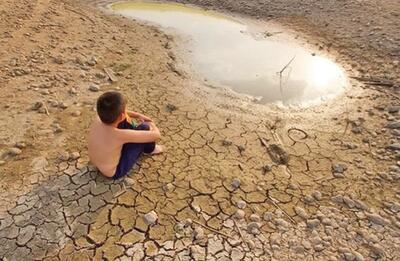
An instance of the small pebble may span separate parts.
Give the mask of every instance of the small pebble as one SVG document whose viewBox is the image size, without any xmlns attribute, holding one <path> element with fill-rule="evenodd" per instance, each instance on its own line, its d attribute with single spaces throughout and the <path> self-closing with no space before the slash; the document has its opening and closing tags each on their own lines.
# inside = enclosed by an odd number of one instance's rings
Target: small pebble
<svg viewBox="0 0 400 261">
<path fill-rule="evenodd" d="M 194 237 L 196 240 L 200 240 L 204 238 L 204 230 L 200 227 L 196 227 L 194 230 L 194 234 L 193 232 Z"/>
<path fill-rule="evenodd" d="M 234 178 L 231 184 L 234 189 L 238 189 L 240 187 L 241 183 L 241 182 L 238 178 Z"/>
<path fill-rule="evenodd" d="M 241 209 L 242 209 L 246 208 L 247 204 L 245 201 L 241 200 L 240 199 L 237 203 L 237 207 Z"/>
<path fill-rule="evenodd" d="M 100 91 L 100 87 L 98 85 L 94 84 L 90 84 L 89 86 L 89 90 L 93 92 L 97 92 Z"/>
<path fill-rule="evenodd" d="M 81 112 L 79 111 L 75 111 L 71 113 L 72 116 L 77 117 L 81 115 Z"/>
<path fill-rule="evenodd" d="M 234 217 L 235 219 L 240 220 L 244 218 L 245 216 L 245 212 L 243 210 L 239 209 L 235 212 Z"/>
<path fill-rule="evenodd" d="M 16 156 L 21 154 L 22 152 L 22 150 L 18 148 L 14 147 L 15 148 L 11 148 L 8 150 L 8 154 L 12 156 Z"/>
<path fill-rule="evenodd" d="M 78 152 L 74 152 L 70 154 L 70 159 L 75 160 L 79 158 L 80 158 L 80 153 Z"/>
<path fill-rule="evenodd" d="M 64 161 L 68 161 L 70 158 L 70 154 L 68 152 L 64 151 L 65 152 L 61 152 L 58 158 L 59 160 Z"/>
<path fill-rule="evenodd" d="M 251 214 L 250 216 L 250 220 L 254 222 L 260 222 L 261 220 L 261 218 L 256 214 Z"/>
<path fill-rule="evenodd" d="M 152 211 L 144 215 L 144 220 L 147 225 L 154 225 L 158 219 L 158 217 L 155 211 Z"/>
</svg>

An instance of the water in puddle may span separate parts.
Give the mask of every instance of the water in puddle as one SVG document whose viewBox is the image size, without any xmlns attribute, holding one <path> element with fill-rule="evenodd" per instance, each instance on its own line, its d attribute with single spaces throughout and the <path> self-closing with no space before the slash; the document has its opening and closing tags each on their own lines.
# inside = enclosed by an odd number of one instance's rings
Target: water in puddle
<svg viewBox="0 0 400 261">
<path fill-rule="evenodd" d="M 177 4 L 155 3 L 122 2 L 113 4 L 111 8 L 116 12 L 125 16 L 153 23 L 167 29 L 173 29 L 184 36 L 186 48 L 190 51 L 190 61 L 198 73 L 212 84 L 231 88 L 235 91 L 260 98 L 260 102 L 265 103 L 275 102 L 290 105 L 308 105 L 338 94 L 344 89 L 347 81 L 343 69 L 328 59 L 312 55 L 312 52 L 298 44 L 274 40 L 275 36 L 270 39 L 255 37 L 245 24 L 222 15 L 207 11 Z"/>
</svg>

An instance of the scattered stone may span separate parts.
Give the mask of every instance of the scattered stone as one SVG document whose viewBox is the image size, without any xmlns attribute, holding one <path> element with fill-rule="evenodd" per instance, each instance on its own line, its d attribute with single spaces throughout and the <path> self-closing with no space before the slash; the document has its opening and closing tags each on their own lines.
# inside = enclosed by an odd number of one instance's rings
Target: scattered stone
<svg viewBox="0 0 400 261">
<path fill-rule="evenodd" d="M 0 160 L 0 166 L 4 165 L 6 162 L 4 160 Z"/>
<path fill-rule="evenodd" d="M 158 217 L 155 211 L 152 211 L 144 215 L 144 220 L 147 225 L 154 225 L 158 219 Z"/>
<path fill-rule="evenodd" d="M 237 203 L 237 207 L 240 209 L 242 209 L 246 208 L 247 204 L 245 201 L 241 200 L 240 199 Z"/>
<path fill-rule="evenodd" d="M 60 65 L 64 63 L 63 58 L 60 56 L 56 56 L 58 57 L 53 57 L 53 62 Z"/>
<path fill-rule="evenodd" d="M 247 232 L 251 234 L 255 235 L 259 234 L 260 225 L 256 222 L 250 222 L 247 226 Z"/>
<path fill-rule="evenodd" d="M 8 151 L 8 154 L 11 156 L 16 156 L 21 154 L 22 152 L 22 150 L 18 148 L 14 147 L 12 149 L 11 147 Z"/>
<path fill-rule="evenodd" d="M 96 84 L 90 84 L 89 86 L 89 90 L 93 92 L 97 92 L 100 91 L 100 86 Z"/>
<path fill-rule="evenodd" d="M 262 167 L 263 173 L 264 174 L 268 173 L 272 171 L 272 166 L 267 164 L 268 165 L 266 165 Z"/>
<path fill-rule="evenodd" d="M 106 78 L 106 75 L 104 73 L 100 72 L 96 72 L 95 74 L 95 78 L 96 77 L 100 79 L 102 79 Z"/>
<path fill-rule="evenodd" d="M 362 254 L 356 251 L 354 251 L 352 252 L 356 261 L 363 261 L 365 260 Z"/>
<path fill-rule="evenodd" d="M 254 249 L 256 245 L 255 245 L 254 241 L 250 239 L 250 240 L 247 241 L 247 245 L 250 249 Z"/>
<path fill-rule="evenodd" d="M 370 246 L 371 250 L 375 255 L 380 256 L 384 256 L 385 254 L 384 250 L 382 246 L 378 244 L 374 244 Z"/>
<path fill-rule="evenodd" d="M 395 151 L 400 150 L 400 143 L 395 143 L 388 145 L 386 148 L 389 150 L 397 150 Z"/>
<path fill-rule="evenodd" d="M 368 210 L 369 208 L 368 206 L 359 200 L 353 200 L 354 204 L 357 209 L 364 210 Z"/>
<path fill-rule="evenodd" d="M 70 158 L 70 156 L 68 152 L 66 151 L 62 151 L 64 152 L 60 152 L 60 155 L 58 157 L 59 160 L 64 161 L 68 161 Z"/>
<path fill-rule="evenodd" d="M 33 106 L 32 105 L 32 110 L 38 110 L 44 106 L 44 103 L 40 101 L 39 102 L 35 102 Z"/>
<path fill-rule="evenodd" d="M 227 140 L 223 140 L 222 143 L 223 146 L 231 146 L 232 144 L 232 142 Z"/>
<path fill-rule="evenodd" d="M 75 111 L 70 114 L 75 117 L 79 117 L 81 114 L 81 112 L 79 111 Z"/>
<path fill-rule="evenodd" d="M 193 210 L 197 213 L 200 213 L 201 211 L 201 210 L 200 206 L 196 205 L 197 204 L 192 204 L 191 206 Z"/>
<path fill-rule="evenodd" d="M 184 227 L 187 227 L 185 228 L 190 227 L 191 227 L 193 223 L 192 219 L 188 218 L 184 221 Z"/>
<path fill-rule="evenodd" d="M 400 106 L 389 106 L 387 109 L 389 113 L 395 113 L 399 112 L 400 108 Z"/>
<path fill-rule="evenodd" d="M 363 128 L 361 127 L 363 126 L 353 126 L 351 130 L 352 130 L 353 133 L 358 134 L 362 133 Z"/>
<path fill-rule="evenodd" d="M 254 222 L 260 222 L 261 220 L 261 218 L 256 214 L 251 214 L 250 216 L 250 220 Z"/>
<path fill-rule="evenodd" d="M 168 183 L 164 185 L 163 188 L 164 192 L 169 192 L 173 190 L 175 186 L 171 183 Z"/>
<path fill-rule="evenodd" d="M 231 184 L 231 185 L 234 189 L 238 189 L 240 187 L 241 183 L 241 182 L 238 178 L 234 178 Z"/>
<path fill-rule="evenodd" d="M 68 108 L 68 104 L 64 102 L 60 102 L 59 104 L 58 102 L 58 107 L 62 109 L 64 109 Z"/>
<path fill-rule="evenodd" d="M 336 178 L 344 178 L 345 177 L 344 174 L 340 173 L 333 172 L 333 176 Z"/>
<path fill-rule="evenodd" d="M 76 159 L 80 158 L 80 153 L 78 152 L 74 152 L 70 154 L 70 159 L 74 160 L 78 160 Z"/>
<path fill-rule="evenodd" d="M 296 214 L 300 217 L 304 219 L 308 219 L 308 217 L 309 217 L 307 213 L 303 208 L 296 206 L 294 209 Z"/>
<path fill-rule="evenodd" d="M 95 66 L 97 64 L 97 60 L 96 57 L 91 57 L 87 62 L 86 61 L 87 65 L 91 66 Z"/>
<path fill-rule="evenodd" d="M 265 221 L 271 221 L 273 217 L 273 213 L 269 212 L 265 212 L 263 217 Z"/>
<path fill-rule="evenodd" d="M 320 221 L 317 219 L 311 219 L 307 220 L 307 225 L 310 229 L 314 229 L 320 225 Z"/>
<path fill-rule="evenodd" d="M 168 112 L 172 112 L 178 109 L 177 108 L 175 105 L 171 104 L 167 104 L 166 107 L 166 109 Z"/>
<path fill-rule="evenodd" d="M 337 196 L 333 196 L 331 199 L 332 202 L 340 204 L 341 203 L 343 203 L 343 196 L 341 195 L 336 195 Z"/>
<path fill-rule="evenodd" d="M 383 225 L 382 226 L 386 225 L 390 223 L 390 221 L 382 217 L 378 214 L 376 214 L 366 213 L 366 215 L 369 221 L 379 225 Z"/>
<path fill-rule="evenodd" d="M 200 227 L 195 227 L 195 228 L 193 233 L 194 239 L 198 240 L 202 240 L 204 237 L 204 230 Z"/>
<path fill-rule="evenodd" d="M 347 166 L 344 164 L 334 164 L 332 167 L 333 174 L 334 173 L 342 173 L 347 170 Z"/>
<path fill-rule="evenodd" d="M 352 254 L 354 253 L 347 252 L 343 254 L 346 261 L 353 261 L 355 258 L 356 257 Z"/>
<path fill-rule="evenodd" d="M 307 194 L 304 198 L 304 202 L 305 202 L 309 204 L 314 202 L 315 200 L 312 196 L 308 195 Z"/>
<path fill-rule="evenodd" d="M 322 251 L 326 248 L 321 244 L 316 245 L 314 246 L 314 250 L 318 252 Z"/>
<path fill-rule="evenodd" d="M 316 200 L 320 201 L 322 198 L 322 193 L 320 191 L 316 191 L 312 193 L 312 195 Z"/>
<path fill-rule="evenodd" d="M 390 129 L 400 129 L 400 122 L 394 122 L 387 124 L 386 127 Z"/>
<path fill-rule="evenodd" d="M 20 149 L 22 149 L 26 147 L 26 144 L 23 142 L 18 142 L 15 144 L 15 148 L 16 147 Z"/>
<path fill-rule="evenodd" d="M 244 218 L 245 216 L 245 212 L 243 210 L 239 209 L 235 212 L 234 217 L 235 219 L 240 220 Z"/>
<path fill-rule="evenodd" d="M 278 218 L 274 220 L 276 225 L 285 228 L 289 227 L 289 223 L 285 220 L 281 218 Z"/>
<path fill-rule="evenodd" d="M 346 196 L 343 196 L 343 202 L 350 208 L 356 207 L 355 206 L 355 204 L 353 200 Z"/>
<path fill-rule="evenodd" d="M 69 92 L 71 95 L 75 95 L 79 93 L 78 92 L 75 88 L 71 88 L 69 91 Z"/>
</svg>

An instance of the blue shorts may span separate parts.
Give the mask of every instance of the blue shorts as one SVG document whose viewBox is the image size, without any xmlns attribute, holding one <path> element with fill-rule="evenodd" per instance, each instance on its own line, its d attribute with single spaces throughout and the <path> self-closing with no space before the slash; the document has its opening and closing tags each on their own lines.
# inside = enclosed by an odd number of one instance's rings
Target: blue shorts
<svg viewBox="0 0 400 261">
<path fill-rule="evenodd" d="M 118 179 L 128 174 L 128 173 L 132 168 L 139 158 L 142 153 L 150 153 L 154 151 L 155 147 L 155 141 L 150 143 L 125 143 L 122 148 L 121 153 L 120 159 L 115 172 L 113 179 Z M 135 127 L 129 123 L 125 120 L 118 125 L 119 130 L 120 129 L 145 130 L 149 130 L 150 129 L 147 124 L 143 123 Z"/>
</svg>

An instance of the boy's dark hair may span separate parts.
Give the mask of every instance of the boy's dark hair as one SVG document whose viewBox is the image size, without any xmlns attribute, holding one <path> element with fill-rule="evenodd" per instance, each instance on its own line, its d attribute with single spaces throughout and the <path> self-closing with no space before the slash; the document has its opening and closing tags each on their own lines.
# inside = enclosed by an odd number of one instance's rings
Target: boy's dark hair
<svg viewBox="0 0 400 261">
<path fill-rule="evenodd" d="M 121 93 L 113 91 L 111 91 L 103 94 L 98 98 L 97 103 L 97 112 L 102 122 L 106 124 L 110 124 L 114 123 L 125 109 L 126 101 Z"/>
</svg>

